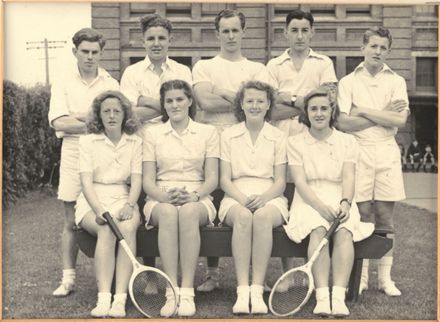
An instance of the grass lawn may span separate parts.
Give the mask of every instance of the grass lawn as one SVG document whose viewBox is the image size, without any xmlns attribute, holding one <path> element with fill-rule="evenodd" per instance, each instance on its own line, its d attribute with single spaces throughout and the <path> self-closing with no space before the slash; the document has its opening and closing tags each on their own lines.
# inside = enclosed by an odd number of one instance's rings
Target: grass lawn
<svg viewBox="0 0 440 322">
<path fill-rule="evenodd" d="M 69 298 L 59 299 L 51 296 L 51 292 L 57 287 L 61 274 L 60 234 L 62 229 L 63 215 L 62 203 L 56 200 L 55 196 L 37 192 L 18 202 L 13 208 L 3 211 L 3 319 L 53 318 L 90 318 L 89 312 L 94 307 L 97 291 L 94 276 L 93 261 L 82 254 L 79 255 L 77 271 L 77 289 Z M 373 269 L 370 281 L 370 289 L 363 294 L 357 303 L 349 303 L 350 319 L 408 319 L 417 320 L 428 319 L 433 320 L 437 318 L 437 214 L 399 203 L 395 210 L 397 235 L 395 251 L 395 264 L 393 275 L 403 294 L 400 298 L 390 298 L 375 289 L 377 282 L 376 265 L 370 264 Z M 196 318 L 234 318 L 231 312 L 235 297 L 235 282 L 233 266 L 230 258 L 224 258 L 220 260 L 221 272 L 221 289 L 206 295 L 196 294 L 197 312 Z M 272 259 L 268 272 L 268 283 L 272 285 L 280 273 L 280 259 Z M 305 308 L 291 319 L 314 319 L 312 311 L 315 300 L 311 300 Z M 205 260 L 201 258 L 196 276 L 196 286 L 203 275 Z M 142 318 L 130 303 L 128 310 L 128 318 Z M 275 318 L 269 314 L 257 318 Z M 248 318 L 246 315 L 238 318 Z"/>
</svg>

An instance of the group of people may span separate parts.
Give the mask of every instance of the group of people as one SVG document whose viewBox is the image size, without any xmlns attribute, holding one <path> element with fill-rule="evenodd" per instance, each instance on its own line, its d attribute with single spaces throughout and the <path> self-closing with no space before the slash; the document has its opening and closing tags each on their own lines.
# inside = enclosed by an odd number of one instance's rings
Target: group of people
<svg viewBox="0 0 440 322">
<path fill-rule="evenodd" d="M 245 16 L 240 12 L 226 8 L 215 17 L 215 27 L 221 50 L 215 58 L 197 61 L 192 70 L 168 57 L 168 49 L 172 40 L 172 26 L 170 21 L 156 14 L 141 18 L 141 30 L 146 53 L 145 59 L 125 69 L 119 85 L 99 64 L 105 42 L 100 33 L 90 28 L 80 29 L 73 38 L 76 67 L 52 86 L 49 120 L 58 137 L 63 138 L 58 198 L 64 201 L 65 221 L 62 238 L 63 276 L 60 286 L 53 292 L 54 296 L 67 296 L 74 290 L 77 249 L 72 229 L 75 223 L 97 237 L 95 268 L 98 291 L 97 306 L 90 312 L 93 317 L 124 317 L 131 263 L 121 247 L 115 255 L 116 240 L 102 215 L 106 210 L 113 216 L 132 250 L 136 251 L 136 231 L 144 215 L 146 227 L 158 226 L 158 242 L 162 268 L 179 291 L 178 316 L 192 316 L 196 313 L 194 279 L 201 242 L 199 228 L 217 221 L 233 228 L 232 251 L 237 283 L 237 297 L 232 309 L 234 314 L 265 314 L 269 310 L 263 298 L 266 272 L 271 254 L 273 228 L 283 225 L 289 238 L 298 243 L 310 234 L 309 255 L 313 252 L 335 218 L 339 217 L 342 223 L 335 233 L 332 257 L 327 247 L 322 251 L 314 265 L 316 304 L 313 313 L 319 315 L 348 316 L 349 311 L 345 303 L 345 296 L 354 258 L 353 242 L 366 238 L 377 228 L 393 233 L 393 203 L 405 197 L 400 162 L 400 152 L 394 138 L 397 128 L 404 125 L 409 111 L 405 80 L 384 64 L 393 42 L 390 32 L 382 26 L 365 31 L 361 50 L 365 60 L 338 83 L 332 61 L 326 56 L 315 52 L 309 47 L 314 31 L 314 18 L 309 12 L 294 10 L 286 16 L 285 35 L 289 48 L 266 65 L 246 59 L 241 53 L 241 43 L 245 33 Z M 378 262 L 379 286 L 389 297 L 401 295 L 391 278 L 392 256 L 391 252 Z M 196 290 L 211 291 L 219 286 L 218 258 L 209 258 L 205 281 Z M 360 291 L 368 289 L 368 261 L 364 262 Z M 175 306 L 174 297 L 170 296 L 160 313 L 167 317 Z M 147 195 L 144 209 L 139 209 L 137 202 L 142 190 Z M 212 196 L 224 193 L 218 210 L 214 207 Z M 292 259 L 283 259 L 283 270 L 292 267 Z M 294 197 L 290 209 L 285 195 Z M 110 293 L 115 276 L 115 294 Z M 179 263 L 182 276 L 178 280 Z M 330 290 L 330 271 L 333 275 Z"/>
<path fill-rule="evenodd" d="M 416 139 L 409 146 L 406 151 L 405 148 L 401 143 L 399 145 L 401 152 L 402 169 L 405 173 L 405 171 L 419 172 L 420 169 L 423 169 L 423 172 L 437 172 L 437 165 L 434 153 L 432 148 L 430 144 L 425 145 L 424 152 Z"/>
</svg>

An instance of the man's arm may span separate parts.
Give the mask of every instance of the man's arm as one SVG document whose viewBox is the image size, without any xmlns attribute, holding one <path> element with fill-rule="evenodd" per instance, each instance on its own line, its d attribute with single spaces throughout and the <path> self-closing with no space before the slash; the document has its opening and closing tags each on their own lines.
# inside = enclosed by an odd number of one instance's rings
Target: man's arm
<svg viewBox="0 0 440 322">
<path fill-rule="evenodd" d="M 357 116 L 347 115 L 346 113 L 342 112 L 341 112 L 335 124 L 336 128 L 344 132 L 352 132 L 359 131 L 375 126 L 375 123 L 370 120 L 363 117 Z"/>
<path fill-rule="evenodd" d="M 213 87 L 211 83 L 207 82 L 202 82 L 194 85 L 194 93 L 198 103 L 201 109 L 206 111 L 213 112 L 230 112 L 233 108 L 231 102 L 218 95 L 213 93 Z"/>
<path fill-rule="evenodd" d="M 133 108 L 140 122 L 144 122 L 152 119 L 161 115 L 161 112 L 149 107 L 145 106 L 137 106 Z"/>
<path fill-rule="evenodd" d="M 73 116 L 67 115 L 58 118 L 52 121 L 52 126 L 58 131 L 62 131 L 66 133 L 67 134 L 82 134 L 86 133 L 86 123 L 83 121 L 78 119 Z"/>
<path fill-rule="evenodd" d="M 367 108 L 363 108 L 353 107 L 350 114 L 354 116 L 358 116 L 363 117 L 379 125 L 386 127 L 396 127 L 400 128 L 405 126 L 407 120 L 408 114 L 407 103 L 403 100 L 396 100 L 391 102 L 384 110 L 378 110 Z"/>
<path fill-rule="evenodd" d="M 304 101 L 304 97 L 298 95 L 295 103 L 295 107 L 292 107 L 291 96 L 290 94 L 284 92 L 280 92 L 276 97 L 276 104 L 271 112 L 271 120 L 282 120 L 301 115 Z"/>
</svg>

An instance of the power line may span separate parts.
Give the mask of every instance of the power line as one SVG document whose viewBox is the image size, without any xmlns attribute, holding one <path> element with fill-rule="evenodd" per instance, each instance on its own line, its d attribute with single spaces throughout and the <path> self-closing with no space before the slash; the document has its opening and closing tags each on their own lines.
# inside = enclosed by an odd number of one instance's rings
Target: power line
<svg viewBox="0 0 440 322">
<path fill-rule="evenodd" d="M 32 41 L 26 42 L 26 45 L 35 45 L 36 43 L 36 46 L 29 46 L 25 49 L 28 50 L 33 50 L 33 49 L 37 50 L 44 49 L 45 56 L 45 60 L 46 80 L 46 85 L 49 85 L 49 53 L 48 55 L 49 49 L 65 48 L 64 47 L 64 45 L 56 45 L 59 44 L 65 44 L 68 42 L 66 41 L 48 41 L 45 37 L 43 41 Z M 54 44 L 50 46 L 49 45 L 49 44 Z"/>
</svg>

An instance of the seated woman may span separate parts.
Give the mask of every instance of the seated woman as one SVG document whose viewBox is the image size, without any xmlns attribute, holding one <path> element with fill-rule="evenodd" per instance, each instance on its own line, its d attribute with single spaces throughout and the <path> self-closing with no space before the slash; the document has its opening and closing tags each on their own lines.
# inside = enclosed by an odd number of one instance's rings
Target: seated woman
<svg viewBox="0 0 440 322">
<path fill-rule="evenodd" d="M 316 299 L 317 303 L 313 313 L 320 315 L 326 315 L 345 316 L 350 314 L 345 302 L 345 295 L 354 259 L 354 252 L 353 241 L 359 241 L 369 236 L 374 230 L 374 224 L 360 222 L 360 216 L 356 204 L 353 200 L 356 164 L 358 156 L 358 149 L 357 144 L 353 136 L 340 132 L 332 127 L 339 113 L 334 97 L 326 87 L 321 87 L 305 96 L 305 114 L 302 121 L 306 124 L 309 130 L 288 139 L 287 147 L 289 164 L 294 180 L 296 189 L 290 211 L 289 223 L 285 227 L 286 232 L 290 239 L 298 243 L 310 234 L 308 253 L 310 257 L 336 217 L 341 217 L 341 223 L 334 235 L 332 257 L 330 261 L 328 244 L 321 252 L 312 268 L 315 284 Z M 332 266 L 333 279 L 332 298 L 332 309 L 330 303 L 329 282 L 330 266 Z"/>
<path fill-rule="evenodd" d="M 195 114 L 195 103 L 190 85 L 182 80 L 174 80 L 163 83 L 160 89 L 160 99 L 164 124 L 149 128 L 144 132 L 143 155 L 143 187 L 148 197 L 144 210 L 147 225 L 159 227 L 158 239 L 159 249 L 164 271 L 177 287 L 178 263 L 180 258 L 182 276 L 178 316 L 191 316 L 195 314 L 194 291 L 193 285 L 195 272 L 200 249 L 200 236 L 199 227 L 211 224 L 215 217 L 216 211 L 209 194 L 218 186 L 218 175 L 219 139 L 216 129 L 212 126 L 198 123 L 192 120 Z M 173 298 L 170 298 L 161 311 L 162 316 L 170 316 L 170 312 L 174 307 Z"/>
<path fill-rule="evenodd" d="M 97 96 L 93 102 L 91 116 L 87 123 L 88 132 L 92 134 L 81 137 L 79 142 L 80 160 L 80 175 L 82 187 L 82 192 L 77 201 L 75 216 L 75 221 L 91 234 L 97 236 L 97 241 L 94 260 L 98 292 L 97 306 L 90 312 L 93 317 L 124 317 L 128 284 L 132 270 L 132 264 L 124 250 L 119 248 L 115 259 L 116 238 L 101 215 L 107 211 L 112 215 L 133 252 L 136 250 L 136 232 L 140 222 L 140 215 L 137 206 L 137 200 L 141 191 L 142 177 L 142 139 L 133 133 L 137 132 L 138 124 L 133 114 L 131 105 L 127 98 L 117 91 L 108 91 Z M 113 302 L 111 306 L 111 287 L 115 274 L 115 293 Z M 129 178 L 131 182 L 130 188 L 126 183 Z"/>
<path fill-rule="evenodd" d="M 221 137 L 221 187 L 225 192 L 225 196 L 221 203 L 219 211 L 219 220 L 233 227 L 232 244 L 232 250 L 238 286 L 236 302 L 232 309 L 234 314 L 244 314 L 249 313 L 249 297 L 251 301 L 251 313 L 256 314 L 266 314 L 268 309 L 263 299 L 263 287 L 267 266 L 271 255 L 272 245 L 272 228 L 282 225 L 288 216 L 287 201 L 283 194 L 285 187 L 286 165 L 286 137 L 282 132 L 267 122 L 270 118 L 270 111 L 275 103 L 273 90 L 269 85 L 256 81 L 249 81 L 243 85 L 237 94 L 235 102 L 235 111 L 237 119 L 242 122 L 225 130 Z M 249 267 L 252 262 L 252 285 L 249 287 Z"/>
</svg>

